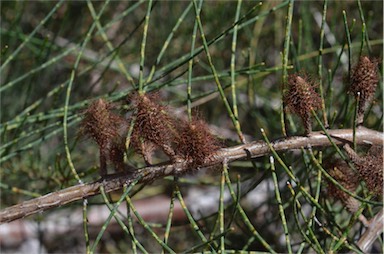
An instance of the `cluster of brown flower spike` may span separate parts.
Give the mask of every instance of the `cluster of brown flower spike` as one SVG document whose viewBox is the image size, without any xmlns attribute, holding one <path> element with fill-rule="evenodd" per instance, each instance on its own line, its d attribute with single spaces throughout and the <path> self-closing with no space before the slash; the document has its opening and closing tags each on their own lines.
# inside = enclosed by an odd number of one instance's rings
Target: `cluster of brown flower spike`
<svg viewBox="0 0 384 254">
<path fill-rule="evenodd" d="M 189 121 L 173 117 L 168 107 L 158 104 L 159 98 L 158 94 L 147 94 L 143 95 L 135 94 L 130 97 L 136 111 L 133 116 L 135 119 L 135 127 L 132 134 L 132 142 L 135 149 L 142 154 L 148 166 L 152 164 L 151 158 L 151 154 L 154 149 L 159 148 L 174 162 L 184 160 L 189 164 L 192 169 L 203 165 L 212 153 L 220 147 L 218 140 L 210 132 L 207 124 L 196 116 Z"/>
<path fill-rule="evenodd" d="M 368 189 L 373 193 L 378 195 L 382 195 L 383 183 L 383 146 L 372 146 L 365 156 L 359 156 L 353 149 L 346 145 L 344 149 L 357 170 L 357 172 L 353 171 L 344 160 L 338 159 L 328 165 L 327 169 L 331 176 L 341 185 L 349 191 L 354 192 L 362 179 L 365 182 Z M 307 135 L 312 131 L 311 120 L 312 111 L 321 108 L 321 100 L 320 95 L 316 92 L 314 83 L 306 78 L 304 74 L 301 76 L 294 74 L 288 77 L 288 90 L 284 96 L 284 100 L 287 111 L 297 114 L 302 119 L 305 129 Z M 362 56 L 357 64 L 352 70 L 351 75 L 349 79 L 350 83 L 349 90 L 356 98 L 357 108 L 356 125 L 358 126 L 363 124 L 364 115 L 366 110 L 373 99 L 378 81 L 379 81 L 377 68 L 378 60 L 372 60 L 366 56 Z M 358 201 L 329 182 L 328 186 L 329 194 L 342 201 L 349 210 L 353 212 L 360 206 Z"/>
<path fill-rule="evenodd" d="M 284 96 L 285 110 L 296 114 L 302 119 L 305 129 L 307 135 L 312 131 L 311 120 L 311 111 L 321 108 L 321 96 L 315 91 L 316 85 L 304 75 L 293 74 L 288 77 L 288 90 Z M 378 81 L 378 71 L 377 69 L 378 61 L 369 59 L 367 56 L 362 56 L 356 66 L 352 70 L 350 78 L 350 85 L 349 90 L 355 97 L 358 104 L 357 116 L 356 125 L 362 125 L 365 111 L 373 99 Z"/>
<path fill-rule="evenodd" d="M 95 140 L 100 150 L 100 172 L 102 176 L 107 175 L 107 164 L 111 163 L 117 170 L 125 170 L 124 157 L 126 140 L 130 123 L 134 121 L 134 127 L 130 137 L 131 143 L 137 153 L 141 154 L 147 165 L 153 165 L 153 151 L 158 150 L 162 151 L 173 163 L 182 161 L 188 164 L 189 168 L 197 168 L 206 164 L 213 152 L 220 148 L 218 140 L 209 131 L 207 124 L 196 115 L 189 121 L 175 118 L 167 106 L 161 105 L 159 95 L 155 93 L 144 94 L 134 93 L 127 98 L 133 107 L 133 114 L 128 119 L 113 112 L 114 106 L 101 99 L 94 101 L 84 113 L 81 130 L 83 134 Z M 328 167 L 330 175 L 349 191 L 354 192 L 362 179 L 371 192 L 380 195 L 383 187 L 383 146 L 375 146 L 364 156 L 360 157 L 351 147 L 345 146 L 345 150 L 358 171 L 356 172 L 350 169 L 347 163 L 339 159 Z M 288 92 L 283 96 L 287 111 L 297 114 L 302 119 L 307 136 L 312 131 L 311 116 L 315 110 L 321 108 L 321 98 L 315 90 L 315 84 L 304 75 L 293 74 L 288 77 Z M 365 111 L 373 98 L 378 81 L 377 62 L 363 56 L 351 72 L 349 91 L 353 93 L 357 102 L 357 125 L 362 125 Z M 355 199 L 330 183 L 329 189 L 333 196 L 339 199 L 352 211 L 356 211 L 359 204 Z"/>
<path fill-rule="evenodd" d="M 101 99 L 94 101 L 84 113 L 83 120 L 81 124 L 81 133 L 91 138 L 98 144 L 100 151 L 100 172 L 102 176 L 107 175 L 107 162 L 111 163 L 117 170 L 124 170 L 124 154 L 126 150 L 125 143 L 127 136 L 129 123 L 134 120 L 134 127 L 131 136 L 131 143 L 137 153 L 142 155 L 147 165 L 153 165 L 153 152 L 157 149 L 161 150 L 172 162 L 185 161 L 191 169 L 196 168 L 204 164 L 211 154 L 220 147 L 217 138 L 210 133 L 207 124 L 196 116 L 190 121 L 173 118 L 168 107 L 164 106 L 159 103 L 159 97 L 157 93 L 145 94 L 141 94 L 135 93 L 127 99 L 132 103 L 134 110 L 132 116 L 127 119 L 117 114 L 112 112 L 114 106 Z"/>
<path fill-rule="evenodd" d="M 340 158 L 328 164 L 327 169 L 330 175 L 341 185 L 349 191 L 355 193 L 361 181 L 364 181 L 368 190 L 373 194 L 380 196 L 383 190 L 383 146 L 379 146 L 377 145 L 371 146 L 366 155 L 362 156 L 358 155 L 349 145 L 345 145 L 344 148 L 347 154 L 357 171 L 352 170 L 348 164 Z M 344 203 L 350 212 L 356 212 L 360 205 L 360 202 L 348 194 L 341 190 L 329 181 L 328 184 L 328 194 Z"/>
</svg>

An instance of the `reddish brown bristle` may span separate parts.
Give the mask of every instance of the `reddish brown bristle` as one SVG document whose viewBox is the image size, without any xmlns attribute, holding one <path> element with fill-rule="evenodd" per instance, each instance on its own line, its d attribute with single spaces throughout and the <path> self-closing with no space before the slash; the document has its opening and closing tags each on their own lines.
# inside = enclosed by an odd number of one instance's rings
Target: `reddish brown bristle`
<svg viewBox="0 0 384 254">
<path fill-rule="evenodd" d="M 310 116 L 311 118 L 311 109 L 315 110 L 321 108 L 321 99 L 319 95 L 314 88 L 314 84 L 309 81 L 304 77 L 304 78 L 296 74 L 293 74 L 288 77 L 288 82 L 289 88 L 288 92 L 284 95 L 284 101 L 286 105 L 287 110 L 296 114 L 302 119 L 306 132 L 306 133 L 310 133 L 312 130 Z"/>
<path fill-rule="evenodd" d="M 350 78 L 350 86 L 349 91 L 353 93 L 356 98 L 359 96 L 359 100 L 357 118 L 357 124 L 362 124 L 364 116 L 365 111 L 372 100 L 374 96 L 377 84 L 379 80 L 377 67 L 378 63 L 376 60 L 371 60 L 366 56 L 361 56 L 358 63 L 352 70 Z"/>
<path fill-rule="evenodd" d="M 378 195 L 382 195 L 383 189 L 383 146 L 372 146 L 368 152 L 365 156 L 359 156 L 353 149 L 348 146 L 344 146 L 345 149 L 348 155 L 356 167 L 362 180 L 364 180 L 366 184 L 368 189 L 372 192 Z"/>
<path fill-rule="evenodd" d="M 146 95 L 133 94 L 130 99 L 135 107 L 135 111 L 134 115 L 135 119 L 135 124 L 132 135 L 132 143 L 136 150 L 143 155 L 149 165 L 152 162 L 148 161 L 152 150 L 154 150 L 148 146 L 156 146 L 162 149 L 166 155 L 173 159 L 176 154 L 172 147 L 172 143 L 176 134 L 174 119 L 169 116 L 168 107 L 158 104 L 159 98 L 158 94 L 144 94 Z"/>
<path fill-rule="evenodd" d="M 205 122 L 196 117 L 190 122 L 183 122 L 180 128 L 180 132 L 179 139 L 177 145 L 177 151 L 190 163 L 191 167 L 198 167 L 204 164 L 211 154 L 213 154 L 216 150 L 220 148 L 218 140 L 211 134 L 207 125 Z"/>
<path fill-rule="evenodd" d="M 354 193 L 359 184 L 359 180 L 358 176 L 348 165 L 344 160 L 338 159 L 330 164 L 327 168 L 328 173 L 341 185 L 348 190 Z M 347 207 L 350 212 L 355 212 L 359 209 L 360 202 L 345 192 L 340 189 L 336 186 L 330 181 L 328 181 L 328 185 L 327 189 L 329 195 L 339 200 Z"/>
<path fill-rule="evenodd" d="M 132 135 L 132 143 L 137 152 L 141 153 L 147 163 L 151 165 L 151 154 L 154 148 L 160 148 L 171 160 L 176 161 L 183 159 L 189 164 L 191 168 L 195 168 L 204 164 L 211 154 L 219 148 L 217 140 L 209 131 L 209 129 L 205 122 L 195 116 L 191 122 L 185 121 L 172 117 L 167 107 L 163 106 L 158 103 L 159 99 L 157 94 L 148 94 L 144 95 L 134 94 L 129 98 L 135 108 L 134 116 L 136 123 Z"/>
<path fill-rule="evenodd" d="M 124 143 L 125 137 L 124 132 L 126 131 L 127 123 L 125 119 L 114 113 L 110 110 L 113 108 L 111 104 L 102 99 L 99 99 L 91 103 L 83 115 L 83 119 L 81 123 L 80 133 L 93 139 L 98 145 L 100 149 L 100 169 L 101 175 L 107 175 L 107 162 L 109 161 L 113 163 L 118 170 L 124 170 L 124 149 L 125 151 Z"/>
</svg>

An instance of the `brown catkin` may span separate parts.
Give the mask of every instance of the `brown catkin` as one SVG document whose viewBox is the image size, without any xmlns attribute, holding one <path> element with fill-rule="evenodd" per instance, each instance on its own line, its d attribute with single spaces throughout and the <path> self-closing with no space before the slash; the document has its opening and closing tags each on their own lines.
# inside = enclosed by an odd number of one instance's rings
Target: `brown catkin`
<svg viewBox="0 0 384 254">
<path fill-rule="evenodd" d="M 288 84 L 289 88 L 288 92 L 284 96 L 284 101 L 286 106 L 286 110 L 294 113 L 298 115 L 302 120 L 307 134 L 312 131 L 311 120 L 311 109 L 315 110 L 321 108 L 321 98 L 314 88 L 316 86 L 305 77 L 302 77 L 296 74 L 291 74 L 288 78 Z"/>
<path fill-rule="evenodd" d="M 377 195 L 383 195 L 383 146 L 373 146 L 369 149 L 368 153 L 364 156 L 359 156 L 353 149 L 348 146 L 345 146 L 345 150 L 357 169 L 362 180 L 364 180 L 369 190 Z"/>
<path fill-rule="evenodd" d="M 186 121 L 181 122 L 179 138 L 177 142 L 177 152 L 189 163 L 192 168 L 198 167 L 204 164 L 211 154 L 221 147 L 217 139 L 214 135 L 210 133 L 208 125 L 202 120 L 195 116 L 190 122 Z"/>
<path fill-rule="evenodd" d="M 357 124 L 362 124 L 364 116 L 365 111 L 372 100 L 374 96 L 377 84 L 379 80 L 378 75 L 378 70 L 377 66 L 378 64 L 377 60 L 372 60 L 365 56 L 361 56 L 356 66 L 352 69 L 350 79 L 350 86 L 349 91 L 357 98 L 359 93 L 359 101 L 357 115 Z"/>
<path fill-rule="evenodd" d="M 159 147 L 171 160 L 175 159 L 176 154 L 173 148 L 173 143 L 176 135 L 175 121 L 169 114 L 167 107 L 159 104 L 159 98 L 158 94 L 154 93 L 142 95 L 135 93 L 129 98 L 135 108 L 135 112 L 133 116 L 135 119 L 135 123 L 132 135 L 132 144 L 138 153 L 142 154 L 147 163 L 151 165 L 151 154 L 155 147 Z"/>
<path fill-rule="evenodd" d="M 143 156 L 147 164 L 152 164 L 152 151 L 159 147 L 172 161 L 180 161 L 184 160 L 188 164 L 190 168 L 197 168 L 203 165 L 209 160 L 209 156 L 220 147 L 218 140 L 210 133 L 208 125 L 202 120 L 195 116 L 189 121 L 178 119 L 172 115 L 168 108 L 159 104 L 159 97 L 157 93 L 144 94 L 146 95 L 133 94 L 129 99 L 134 107 L 135 111 L 132 117 L 135 121 L 131 139 L 135 150 Z"/>
<path fill-rule="evenodd" d="M 339 159 L 329 164 L 330 165 L 326 167 L 328 172 L 338 183 L 351 192 L 355 192 L 359 184 L 359 178 L 357 174 L 351 169 L 345 161 Z M 339 200 L 346 206 L 349 211 L 353 213 L 357 211 L 360 205 L 360 202 L 345 192 L 340 189 L 336 186 L 330 181 L 328 181 L 327 191 L 329 195 Z"/>
<path fill-rule="evenodd" d="M 125 134 L 127 127 L 127 123 L 125 119 L 114 113 L 110 110 L 113 108 L 111 104 L 102 99 L 99 99 L 95 101 L 84 111 L 80 129 L 80 133 L 93 139 L 98 144 L 100 151 L 100 174 L 103 176 L 107 174 L 107 163 L 112 162 L 118 171 L 124 170 L 124 157 L 125 145 L 124 147 Z"/>
</svg>

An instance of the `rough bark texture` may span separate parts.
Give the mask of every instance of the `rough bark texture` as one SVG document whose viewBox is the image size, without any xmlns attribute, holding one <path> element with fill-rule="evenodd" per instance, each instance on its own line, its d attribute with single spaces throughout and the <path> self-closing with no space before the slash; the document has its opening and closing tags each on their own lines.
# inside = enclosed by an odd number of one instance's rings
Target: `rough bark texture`
<svg viewBox="0 0 384 254">
<path fill-rule="evenodd" d="M 114 174 L 92 183 L 85 184 L 81 184 L 42 196 L 4 209 L 0 211 L 0 223 L 9 222 L 18 219 L 40 212 L 67 204 L 79 200 L 96 195 L 100 193 L 100 186 L 104 187 L 105 192 L 111 192 L 123 188 L 124 185 L 128 185 L 136 181 L 139 183 L 147 183 L 166 176 L 172 175 L 176 176 L 188 173 L 190 172 L 190 165 L 185 161 L 152 166 L 139 169 L 134 172 Z M 230 162 L 236 160 L 247 159 L 264 156 L 271 153 L 269 146 L 265 141 L 255 141 L 250 143 L 221 149 L 205 160 L 204 167 L 207 167 L 220 164 L 224 161 Z M 271 143 L 272 147 L 277 151 L 282 151 L 311 147 L 325 147 L 332 146 L 326 135 L 322 132 L 314 132 L 309 136 L 295 136 L 276 140 Z M 384 142 L 384 137 L 383 133 L 361 127 L 356 130 L 356 140 L 357 144 L 376 144 L 380 145 Z M 353 138 L 353 130 L 349 129 L 341 129 L 339 130 L 329 130 L 328 133 L 337 145 L 341 145 L 352 142 Z"/>
</svg>

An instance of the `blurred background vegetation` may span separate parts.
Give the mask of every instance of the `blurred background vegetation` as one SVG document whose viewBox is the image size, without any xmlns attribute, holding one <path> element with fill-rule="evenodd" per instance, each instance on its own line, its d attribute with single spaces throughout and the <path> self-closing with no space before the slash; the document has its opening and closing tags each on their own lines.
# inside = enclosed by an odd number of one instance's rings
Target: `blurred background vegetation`
<svg viewBox="0 0 384 254">
<path fill-rule="evenodd" d="M 196 10 L 192 1 L 155 1 L 148 13 L 149 1 L 1 1 L 1 124 L 0 128 L 1 184 L 1 208 L 76 184 L 73 168 L 84 183 L 98 179 L 98 147 L 77 134 L 82 111 L 95 98 L 103 98 L 129 109 L 122 101 L 142 83 L 145 91 L 159 91 L 164 103 L 172 107 L 181 118 L 187 116 L 190 108 L 198 108 L 204 118 L 227 146 L 240 144 L 239 133 L 248 141 L 263 139 L 259 129 L 264 128 L 269 139 L 283 137 L 281 118 L 283 85 L 287 73 L 305 71 L 322 89 L 326 108 L 325 113 L 331 128 L 352 128 L 354 101 L 352 96 L 347 94 L 349 70 L 362 54 L 382 60 L 383 36 L 383 1 L 294 1 L 291 15 L 289 14 L 290 1 L 216 1 L 196 2 L 196 8 L 201 5 L 200 17 L 216 74 L 210 67 L 201 34 L 196 24 Z M 325 184 L 318 181 L 318 172 L 307 151 L 288 151 L 280 155 L 312 196 L 319 190 L 321 194 L 317 201 L 327 212 L 315 215 L 336 237 L 336 241 L 310 218 L 310 224 L 299 227 L 294 219 L 293 196 L 286 183 L 289 179 L 279 165 L 275 165 L 279 189 L 287 218 L 292 248 L 305 253 L 316 250 L 316 244 L 327 250 L 332 249 L 344 230 L 351 230 L 347 240 L 351 245 L 361 232 L 362 226 L 358 223 L 350 225 L 351 216 L 340 204 L 327 197 Z M 229 169 L 232 182 L 256 179 L 242 205 L 255 228 L 275 252 L 287 252 L 283 228 L 274 191 L 269 157 L 232 163 Z M 226 228 L 234 228 L 225 237 L 226 248 L 230 250 L 267 250 L 244 225 L 244 220 L 231 205 L 225 210 Z M 171 227 L 169 246 L 178 253 L 195 247 L 199 250 L 210 250 L 196 235 L 187 220 Z M 212 187 L 219 191 L 220 169 L 212 173 L 206 172 L 178 180 L 181 191 L 186 197 L 194 190 Z M 131 237 L 118 229 L 115 236 L 106 237 L 98 247 L 99 252 L 132 252 Z M 156 181 L 139 191 L 133 199 L 141 199 L 158 195 L 172 196 L 175 181 L 171 178 Z M 364 126 L 381 131 L 383 117 L 382 84 L 381 80 L 374 100 Z M 160 252 L 162 247 L 135 221 L 138 239 L 149 252 Z M 84 235 L 79 234 L 78 249 L 71 243 L 44 245 L 49 252 L 83 251 Z M 206 235 L 217 233 L 214 226 L 219 211 L 199 219 L 198 224 Z M 304 131 L 297 116 L 288 116 L 287 127 L 288 135 L 300 135 Z M 129 149 L 127 163 L 136 169 L 144 166 L 144 161 Z M 214 79 L 214 73 L 218 76 L 235 117 L 225 105 Z M 311 230 L 318 241 L 314 246 L 300 234 L 300 230 Z M 313 152 L 318 159 L 327 158 L 336 152 L 333 148 Z M 379 207 L 369 204 L 365 215 L 370 218 Z M 165 224 L 153 225 L 159 237 L 163 237 Z M 104 202 L 100 196 L 89 200 L 89 207 Z M 41 221 L 54 210 L 27 219 Z M 313 204 L 304 198 L 301 204 L 311 211 Z M 326 15 L 322 26 L 324 4 L 326 4 Z M 200 209 L 192 204 L 186 203 L 189 209 Z M 260 192 L 263 198 L 251 199 Z M 240 124 L 240 130 L 234 127 L 236 121 Z M 321 130 L 315 122 L 313 130 Z"/>
</svg>

